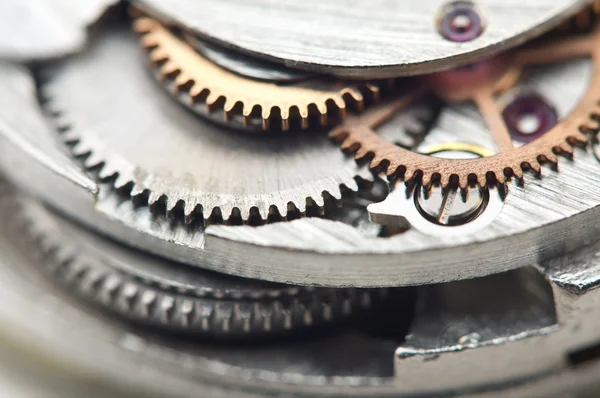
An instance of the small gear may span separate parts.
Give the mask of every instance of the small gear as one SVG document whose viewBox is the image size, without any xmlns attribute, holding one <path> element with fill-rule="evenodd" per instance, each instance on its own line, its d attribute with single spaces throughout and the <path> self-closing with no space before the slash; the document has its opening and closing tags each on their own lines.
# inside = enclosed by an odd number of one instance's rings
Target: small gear
<svg viewBox="0 0 600 398">
<path fill-rule="evenodd" d="M 368 308 L 387 294 L 385 289 L 369 290 L 298 287 L 238 278 L 192 268 L 127 248 L 84 229 L 54 214 L 35 201 L 22 199 L 16 206 L 19 222 L 28 239 L 39 249 L 43 265 L 48 273 L 83 299 L 122 317 L 145 325 L 177 332 L 208 335 L 220 338 L 246 338 L 312 327 L 342 319 Z"/>
<path fill-rule="evenodd" d="M 599 130 L 600 110 L 598 92 L 600 88 L 600 79 L 597 75 L 593 76 L 586 93 L 575 109 L 561 121 L 554 120 L 550 129 L 527 137 L 522 133 L 522 144 L 516 145 L 507 106 L 502 112 L 494 96 L 513 87 L 525 67 L 546 65 L 583 58 L 591 58 L 596 71 L 600 53 L 600 49 L 597 45 L 600 35 L 600 29 L 590 33 L 564 37 L 533 47 L 525 47 L 494 60 L 487 61 L 465 68 L 423 77 L 419 84 L 420 90 L 387 103 L 376 106 L 359 116 L 348 117 L 342 124 L 331 131 L 330 136 L 341 144 L 342 149 L 353 151 L 357 159 L 369 158 L 371 168 L 385 171 L 387 175 L 402 178 L 406 181 L 420 180 L 426 187 L 438 182 L 444 187 L 452 183 L 466 189 L 469 185 L 501 184 L 513 177 L 520 178 L 525 170 L 539 171 L 544 163 L 556 164 L 558 155 L 570 158 L 573 154 L 573 147 L 583 145 L 588 142 L 587 133 L 594 134 Z M 470 159 L 452 159 L 429 156 L 400 147 L 378 135 L 374 129 L 420 96 L 424 92 L 432 92 L 442 99 L 452 103 L 473 101 L 481 113 L 490 132 L 497 151 L 493 156 Z M 531 96 L 522 98 L 521 107 L 528 113 L 540 112 L 540 125 L 535 127 L 541 129 L 549 113 L 535 104 L 536 99 Z"/>
<path fill-rule="evenodd" d="M 265 221 L 294 217 L 311 209 L 321 211 L 326 198 L 341 199 L 342 185 L 356 192 L 359 180 L 373 180 L 372 173 L 341 152 L 323 135 L 306 132 L 301 134 L 269 135 L 260 140 L 201 120 L 178 104 L 147 77 L 133 38 L 128 38 L 125 27 L 104 31 L 88 51 L 57 66 L 42 68 L 40 74 L 48 80 L 40 84 L 40 94 L 48 115 L 56 126 L 60 139 L 69 144 L 72 154 L 82 159 L 84 166 L 95 173 L 100 181 L 109 182 L 117 189 L 127 190 L 137 203 L 150 205 L 152 209 L 165 209 L 168 214 L 182 214 L 188 222 L 202 218 L 207 222 L 215 213 L 225 221 L 235 219 Z M 401 133 L 423 123 L 418 118 L 424 114 L 415 111 L 414 116 L 407 116 L 397 131 Z"/>
<path fill-rule="evenodd" d="M 302 82 L 284 85 L 271 82 L 255 80 L 235 74 L 211 62 L 200 55 L 188 44 L 155 20 L 147 17 L 139 17 L 133 22 L 134 30 L 141 35 L 142 46 L 148 51 L 151 62 L 157 69 L 161 80 L 172 83 L 171 88 L 176 96 L 187 95 L 183 102 L 194 110 L 198 109 L 198 104 L 206 104 L 202 115 L 209 114 L 218 108 L 222 109 L 225 123 L 234 120 L 236 115 L 242 115 L 242 122 L 245 127 L 250 126 L 258 113 L 260 114 L 262 130 L 269 130 L 275 108 L 279 110 L 282 131 L 289 130 L 291 118 L 295 115 L 299 116 L 302 130 L 309 128 L 309 117 L 312 108 L 316 109 L 321 127 L 327 125 L 330 105 L 334 106 L 340 118 L 344 118 L 348 99 L 353 101 L 359 111 L 363 108 L 363 91 L 368 91 L 373 98 L 378 98 L 379 87 L 372 83 L 363 83 L 347 84 L 335 79 L 311 79 Z"/>
</svg>

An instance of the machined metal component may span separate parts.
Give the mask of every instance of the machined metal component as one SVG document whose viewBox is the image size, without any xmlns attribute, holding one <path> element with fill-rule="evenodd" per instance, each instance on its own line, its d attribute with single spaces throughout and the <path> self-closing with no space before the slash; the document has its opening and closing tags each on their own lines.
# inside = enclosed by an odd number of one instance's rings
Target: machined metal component
<svg viewBox="0 0 600 398">
<path fill-rule="evenodd" d="M 582 238 L 598 233 L 594 220 L 598 215 L 600 167 L 597 158 L 586 150 L 578 149 L 572 162 L 561 162 L 559 173 L 549 172 L 542 180 L 528 174 L 524 175 L 526 187 L 512 186 L 502 210 L 489 227 L 479 232 L 434 238 L 414 229 L 390 237 L 374 239 L 341 222 L 311 218 L 257 227 L 208 226 L 205 230 L 184 228 L 151 211 L 147 206 L 139 206 L 116 195 L 110 186 L 95 183 L 61 153 L 37 106 L 32 78 L 25 69 L 3 64 L 0 73 L 7 77 L 0 86 L 1 120 L 5 128 L 0 129 L 1 146 L 0 165 L 15 184 L 43 199 L 46 203 L 92 228 L 132 246 L 182 262 L 232 274 L 288 283 L 330 286 L 395 286 L 447 281 L 486 275 L 529 264 L 534 259 L 545 259 L 582 247 Z M 450 125 L 442 131 L 478 132 L 482 121 L 469 117 L 456 119 L 452 112 L 439 120 Z M 560 99 L 569 100 L 578 89 L 578 84 L 559 85 Z M 456 120 L 462 127 L 457 130 L 453 124 Z"/>
<path fill-rule="evenodd" d="M 144 325 L 180 333 L 211 336 L 223 339 L 255 338 L 266 335 L 319 326 L 351 316 L 376 304 L 386 291 L 324 289 L 281 285 L 233 277 L 194 269 L 125 247 L 84 229 L 52 213 L 34 201 L 21 197 L 14 200 L 15 214 L 24 229 L 24 238 L 39 250 L 41 264 L 47 272 L 79 297 L 126 319 Z"/>
<path fill-rule="evenodd" d="M 415 318 L 409 318 L 408 338 L 403 342 L 403 334 L 381 338 L 353 329 L 311 339 L 264 344 L 259 349 L 246 345 L 215 345 L 152 335 L 102 316 L 57 290 L 41 276 L 37 259 L 16 233 L 13 192 L 3 184 L 0 210 L 3 220 L 0 243 L 2 254 L 0 272 L 0 316 L 3 326 L 2 342 L 8 342 L 16 350 L 27 347 L 29 353 L 36 352 L 36 362 L 68 372 L 78 380 L 103 379 L 119 389 L 140 393 L 159 389 L 166 396 L 196 397 L 199 388 L 217 397 L 231 395 L 253 397 L 282 394 L 293 397 L 311 395 L 318 397 L 341 393 L 362 397 L 446 395 L 452 393 L 470 397 L 527 396 L 565 391 L 572 392 L 597 382 L 598 361 L 591 348 L 599 339 L 596 314 L 598 301 L 598 244 L 577 253 L 542 264 L 537 269 L 524 269 L 484 279 L 418 288 Z M 435 383 L 431 383 L 431 374 L 439 375 Z M 396 309 L 395 317 L 408 316 Z"/>
<path fill-rule="evenodd" d="M 515 4 L 507 5 L 504 0 L 484 0 L 476 2 L 478 12 L 484 25 L 483 33 L 474 40 L 460 43 L 449 42 L 439 31 L 439 20 L 451 2 L 444 0 L 431 0 L 408 3 L 383 0 L 360 3 L 344 0 L 329 1 L 311 0 L 300 4 L 292 0 L 273 2 L 269 0 L 255 0 L 242 3 L 235 0 L 226 0 L 215 3 L 209 0 L 190 2 L 186 0 L 135 0 L 135 4 L 163 20 L 178 24 L 184 29 L 193 30 L 202 37 L 237 50 L 284 63 L 288 66 L 358 78 L 389 77 L 408 74 L 422 74 L 467 64 L 507 49 L 546 32 L 583 8 L 590 1 L 582 0 L 539 0 L 527 2 L 527 8 Z"/>
<path fill-rule="evenodd" d="M 245 55 L 230 49 L 220 47 L 207 42 L 188 32 L 180 33 L 187 43 L 206 59 L 223 68 L 242 76 L 253 79 L 264 81 L 282 83 L 288 83 L 304 81 L 317 77 L 319 75 L 303 70 L 293 69 L 280 64 L 260 59 Z"/>
<path fill-rule="evenodd" d="M 83 50 L 87 41 L 87 28 L 99 19 L 109 7 L 116 4 L 118 0 L 91 0 L 82 2 L 70 0 L 61 0 L 53 1 L 51 5 L 43 0 L 23 0 L 18 2 L 6 1 L 0 1 L 0 58 L 26 62 L 37 60 L 62 57 L 75 52 Z"/>
<path fill-rule="evenodd" d="M 572 158 L 574 146 L 581 146 L 589 140 L 588 133 L 595 134 L 599 129 L 597 115 L 599 111 L 597 94 L 600 84 L 597 74 L 589 84 L 587 92 L 578 105 L 564 120 L 543 130 L 529 143 L 522 145 L 514 145 L 514 124 L 510 118 L 506 118 L 511 106 L 505 108 L 504 119 L 500 106 L 495 99 L 495 93 L 507 90 L 515 84 L 516 78 L 525 66 L 555 63 L 575 58 L 591 58 L 596 62 L 598 57 L 596 42 L 600 36 L 600 28 L 587 35 L 560 39 L 537 48 L 524 48 L 509 56 L 507 60 L 488 61 L 463 70 L 444 72 L 431 78 L 431 90 L 444 99 L 451 101 L 473 100 L 483 116 L 498 153 L 493 156 L 470 159 L 450 159 L 424 155 L 397 146 L 379 137 L 372 129 L 382 123 L 410 100 L 410 96 L 373 108 L 360 117 L 350 117 L 330 133 L 331 137 L 339 141 L 343 149 L 352 150 L 358 160 L 372 154 L 369 165 L 375 169 L 383 168 L 389 176 L 399 177 L 407 181 L 420 180 L 426 186 L 438 181 L 444 187 L 452 183 L 464 188 L 476 183 L 480 185 L 502 183 L 514 177 L 521 179 L 525 170 L 540 171 L 542 165 L 548 163 L 556 165 L 558 156 Z M 516 113 L 515 119 L 538 111 L 529 104 L 523 103 L 516 106 L 524 109 L 524 114 Z M 495 63 L 512 62 L 512 67 L 498 72 Z M 549 123 L 539 120 L 542 125 Z"/>
<path fill-rule="evenodd" d="M 298 118 L 302 129 L 309 129 L 309 116 L 315 109 L 321 126 L 327 125 L 331 108 L 337 109 L 335 115 L 344 118 L 347 101 L 353 102 L 359 111 L 363 106 L 363 95 L 359 88 L 370 92 L 372 96 L 377 97 L 380 88 L 372 83 L 362 84 L 347 83 L 334 79 L 314 79 L 302 82 L 283 85 L 246 78 L 230 72 L 204 58 L 189 45 L 155 20 L 141 16 L 134 21 L 134 28 L 141 36 L 142 46 L 148 50 L 151 61 L 157 69 L 161 79 L 172 82 L 173 89 L 177 95 L 184 94 L 188 97 L 185 101 L 194 109 L 205 103 L 206 109 L 203 113 L 210 113 L 217 108 L 222 108 L 225 122 L 242 119 L 241 123 L 246 127 L 251 125 L 258 113 L 263 130 L 269 130 L 274 110 L 279 110 L 282 130 L 289 130 L 294 117 Z"/>
<path fill-rule="evenodd" d="M 71 153 L 83 157 L 86 168 L 95 170 L 102 181 L 116 175 L 113 184 L 116 188 L 131 186 L 131 197 L 147 197 L 147 204 L 152 205 L 166 198 L 166 208 L 169 213 L 180 205 L 187 219 L 197 214 L 207 220 L 217 208 L 223 220 L 228 220 L 235 210 L 244 221 L 257 214 L 262 221 L 276 213 L 286 218 L 288 211 L 304 213 L 309 206 L 322 207 L 326 198 L 341 198 L 341 184 L 353 190 L 359 189 L 355 178 L 372 179 L 370 172 L 339 152 L 323 135 L 314 134 L 273 136 L 260 139 L 220 128 L 195 117 L 174 101 L 144 73 L 144 64 L 139 58 L 133 38 L 127 40 L 123 29 L 115 29 L 102 36 L 89 52 L 66 62 L 50 73 L 50 80 L 41 87 L 42 96 L 47 100 L 46 106 L 61 132 L 60 139 L 72 145 Z M 120 93 L 117 101 L 113 100 L 115 91 Z"/>
</svg>

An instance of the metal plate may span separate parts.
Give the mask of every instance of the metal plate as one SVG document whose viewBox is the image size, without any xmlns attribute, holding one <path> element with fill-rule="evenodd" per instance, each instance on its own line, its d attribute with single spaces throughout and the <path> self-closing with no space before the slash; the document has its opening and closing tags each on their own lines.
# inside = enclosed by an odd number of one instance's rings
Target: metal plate
<svg viewBox="0 0 600 398">
<path fill-rule="evenodd" d="M 147 207 L 139 207 L 98 186 L 81 174 L 57 148 L 37 106 L 30 77 L 25 70 L 5 64 L 2 69 L 3 76 L 10 76 L 0 87 L 0 103 L 4 110 L 2 117 L 0 166 L 9 172 L 12 180 L 60 210 L 99 231 L 134 246 L 183 262 L 231 274 L 287 283 L 329 286 L 394 286 L 430 283 L 477 277 L 500 272 L 575 249 L 600 232 L 596 220 L 600 213 L 600 163 L 590 150 L 577 150 L 573 161 L 561 160 L 558 173 L 546 167 L 542 170 L 543 178 L 527 175 L 524 187 L 512 185 L 504 207 L 490 227 L 475 233 L 433 238 L 416 230 L 387 238 L 367 237 L 351 226 L 335 221 L 320 219 L 304 219 L 258 227 L 209 226 L 207 230 L 184 228 L 152 215 Z"/>
<path fill-rule="evenodd" d="M 2 0 L 0 4 L 0 58 L 8 58 L 21 61 L 61 57 L 84 48 L 87 38 L 87 28 L 97 20 L 107 8 L 117 3 L 117 0 L 88 0 L 84 1 L 68 0 L 54 0 L 50 3 L 43 0 L 27 0 L 11 1 Z"/>
<path fill-rule="evenodd" d="M 0 287 L 0 319 L 3 325 L 0 342 L 11 344 L 20 354 L 19 359 L 33 361 L 58 377 L 68 373 L 70 380 L 95 388 L 96 383 L 144 396 L 159 391 L 165 396 L 197 397 L 199 389 L 215 397 L 315 396 L 394 397 L 422 397 L 460 391 L 462 396 L 500 397 L 507 396 L 527 396 L 571 392 L 597 384 L 597 365 L 593 359 L 585 366 L 573 367 L 569 355 L 597 341 L 598 280 L 584 271 L 598 268 L 597 245 L 579 253 L 538 267 L 549 283 L 539 276 L 530 284 L 525 274 L 521 286 L 503 292 L 496 282 L 519 282 L 505 276 L 487 281 L 498 295 L 511 294 L 515 289 L 530 298 L 523 302 L 544 302 L 543 306 L 555 305 L 559 327 L 551 326 L 539 312 L 523 311 L 521 315 L 536 322 L 513 322 L 514 317 L 508 305 L 508 320 L 502 320 L 503 310 L 492 306 L 490 316 L 501 323 L 485 322 L 493 333 L 508 325 L 507 334 L 493 335 L 493 340 L 477 342 L 474 338 L 453 346 L 448 339 L 469 327 L 485 336 L 487 331 L 471 317 L 480 318 L 481 308 L 471 303 L 465 289 L 475 287 L 481 290 L 487 286 L 476 281 L 425 288 L 421 291 L 427 301 L 443 300 L 445 293 L 456 299 L 445 306 L 434 306 L 435 310 L 447 311 L 443 318 L 450 326 L 439 340 L 429 335 L 426 325 L 432 314 L 426 305 L 419 312 L 408 344 L 401 344 L 394 357 L 395 341 L 370 338 L 364 334 L 337 332 L 326 336 L 265 344 L 260 347 L 237 345 L 214 345 L 200 341 L 188 342 L 148 333 L 108 318 L 62 294 L 47 282 L 36 269 L 36 260 L 22 240 L 14 222 L 14 193 L 2 183 L 0 187 L 0 213 L 4 222 L 0 231 Z M 486 379 L 474 379 L 469 371 L 463 372 L 448 385 L 444 372 L 448 370 L 474 369 L 478 365 L 482 366 L 481 376 L 496 366 L 524 369 L 527 373 L 502 375 L 491 386 Z M 548 302 L 551 296 L 547 291 L 538 297 L 537 287 L 552 287 L 554 304 Z M 468 298 L 461 301 L 451 292 L 460 289 Z M 581 285 L 576 295 L 569 290 L 570 285 Z M 389 366 L 382 366 L 386 357 Z M 430 382 L 433 374 L 437 383 Z"/>
<path fill-rule="evenodd" d="M 383 0 L 364 2 L 345 0 L 308 0 L 301 2 L 293 0 L 223 0 L 219 1 L 203 0 L 191 2 L 187 0 L 136 0 L 135 3 L 157 15 L 194 31 L 202 37 L 259 57 L 282 62 L 292 67 L 358 78 L 386 77 L 411 74 L 419 74 L 465 64 L 523 42 L 548 30 L 584 6 L 588 0 L 532 0 L 525 2 L 498 0 L 478 0 L 475 4 L 485 24 L 484 32 L 474 41 L 459 43 L 449 42 L 438 33 L 436 17 L 449 2 L 442 0 L 403 1 Z"/>
</svg>

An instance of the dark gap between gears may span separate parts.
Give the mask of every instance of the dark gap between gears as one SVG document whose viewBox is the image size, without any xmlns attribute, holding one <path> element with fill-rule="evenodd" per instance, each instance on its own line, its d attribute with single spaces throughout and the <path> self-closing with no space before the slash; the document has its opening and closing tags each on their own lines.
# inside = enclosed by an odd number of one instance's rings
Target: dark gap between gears
<svg viewBox="0 0 600 398">
<path fill-rule="evenodd" d="M 575 367 L 588 363 L 600 360 L 600 342 L 593 345 L 587 346 L 582 348 L 578 350 L 567 353 L 567 358 L 569 365 Z"/>
</svg>

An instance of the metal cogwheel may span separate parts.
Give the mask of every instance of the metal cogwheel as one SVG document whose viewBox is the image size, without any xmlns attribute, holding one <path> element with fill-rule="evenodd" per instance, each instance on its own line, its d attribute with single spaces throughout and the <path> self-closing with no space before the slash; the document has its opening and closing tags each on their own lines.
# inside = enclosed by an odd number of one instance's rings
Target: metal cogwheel
<svg viewBox="0 0 600 398">
<path fill-rule="evenodd" d="M 585 58 L 591 59 L 595 70 L 598 60 L 598 47 L 596 43 L 600 35 L 600 29 L 595 29 L 590 33 L 580 34 L 522 48 L 509 54 L 465 68 L 422 77 L 419 83 L 422 91 L 431 91 L 435 95 L 451 103 L 474 102 L 482 115 L 495 147 L 493 156 L 481 156 L 470 159 L 453 159 L 425 155 L 399 147 L 377 135 L 373 129 L 413 100 L 419 93 L 410 94 L 396 100 L 370 109 L 363 115 L 349 118 L 331 132 L 330 136 L 340 142 L 342 148 L 354 152 L 357 159 L 368 157 L 372 168 L 384 170 L 390 176 L 397 176 L 409 181 L 420 179 L 425 186 L 438 181 L 443 187 L 452 183 L 464 188 L 476 183 L 480 185 L 502 183 L 513 177 L 520 179 L 526 170 L 540 171 L 541 166 L 547 163 L 556 165 L 558 156 L 572 158 L 574 146 L 581 146 L 588 142 L 590 134 L 595 134 L 599 130 L 600 116 L 599 99 L 597 93 L 600 88 L 600 81 L 595 73 L 588 85 L 587 92 L 573 111 L 562 120 L 557 120 L 556 112 L 541 99 L 533 95 L 522 95 L 510 104 L 502 104 L 497 98 L 498 94 L 516 92 L 515 88 L 525 67 L 556 64 L 560 62 Z M 526 126 L 528 117 L 533 117 L 534 127 Z"/>
<path fill-rule="evenodd" d="M 50 79 L 39 87 L 45 107 L 60 133 L 60 139 L 70 145 L 72 154 L 81 158 L 86 168 L 95 172 L 101 181 L 110 180 L 117 189 L 128 188 L 137 202 L 153 205 L 164 200 L 167 213 L 180 209 L 187 220 L 200 217 L 207 221 L 214 213 L 226 220 L 235 218 L 269 221 L 307 212 L 307 208 L 316 208 L 317 215 L 327 199 L 341 199 L 341 186 L 357 191 L 357 179 L 373 180 L 370 171 L 342 153 L 322 134 L 289 134 L 256 138 L 204 122 L 179 105 L 148 77 L 133 40 L 123 27 L 108 30 L 102 33 L 89 51 L 56 67 L 44 69 L 41 73 Z M 404 138 L 407 131 L 419 131 L 428 112 L 409 109 L 395 133 Z"/>
<path fill-rule="evenodd" d="M 387 295 L 387 290 L 331 289 L 290 286 L 239 278 L 192 268 L 125 247 L 93 233 L 53 213 L 37 202 L 20 197 L 15 213 L 28 241 L 39 250 L 41 264 L 50 275 L 83 299 L 122 317 L 140 324 L 187 334 L 207 335 L 219 338 L 255 338 L 268 334 L 273 334 L 314 327 L 349 317 L 369 308 Z"/>
<path fill-rule="evenodd" d="M 363 92 L 368 93 L 370 98 L 378 98 L 379 86 L 374 83 L 348 83 L 332 78 L 314 78 L 294 83 L 282 84 L 266 81 L 261 81 L 238 75 L 223 68 L 200 55 L 185 39 L 180 38 L 156 20 L 146 17 L 138 17 L 133 21 L 134 30 L 141 35 L 141 43 L 143 48 L 147 49 L 151 62 L 163 84 L 170 84 L 171 91 L 178 97 L 183 95 L 182 102 L 202 115 L 211 114 L 218 108 L 223 110 L 223 118 L 225 122 L 239 121 L 245 127 L 252 126 L 257 114 L 263 130 L 269 130 L 274 111 L 278 109 L 281 122 L 281 130 L 288 131 L 295 115 L 300 121 L 300 128 L 309 129 L 309 116 L 315 109 L 320 126 L 328 126 L 332 108 L 336 109 L 334 115 L 340 118 L 345 117 L 347 102 L 353 102 L 357 110 L 362 110 L 364 105 Z"/>
</svg>

